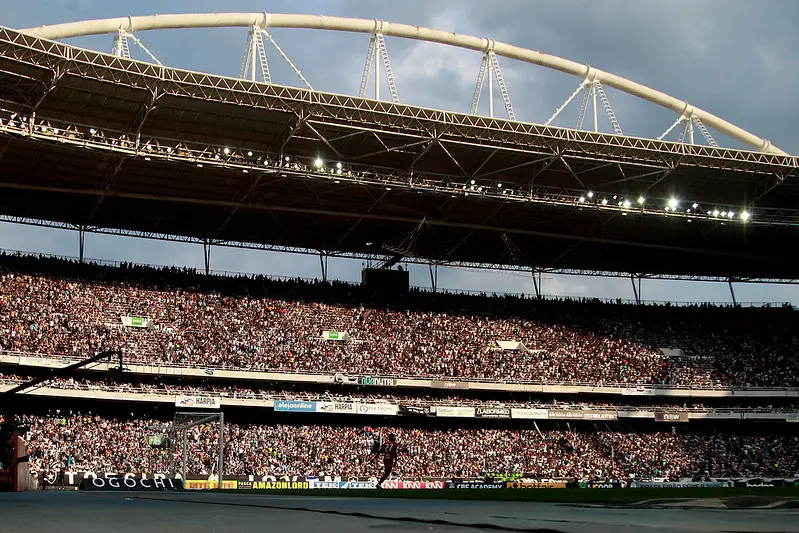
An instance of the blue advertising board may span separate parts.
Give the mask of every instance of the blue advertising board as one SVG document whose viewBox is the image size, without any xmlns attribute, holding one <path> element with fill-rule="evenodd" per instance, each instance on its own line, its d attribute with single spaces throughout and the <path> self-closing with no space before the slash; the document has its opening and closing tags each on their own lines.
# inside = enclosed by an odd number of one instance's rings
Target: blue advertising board
<svg viewBox="0 0 799 533">
<path fill-rule="evenodd" d="M 315 412 L 317 409 L 317 402 L 313 401 L 289 400 L 275 400 L 274 405 L 274 411 L 293 412 Z"/>
</svg>

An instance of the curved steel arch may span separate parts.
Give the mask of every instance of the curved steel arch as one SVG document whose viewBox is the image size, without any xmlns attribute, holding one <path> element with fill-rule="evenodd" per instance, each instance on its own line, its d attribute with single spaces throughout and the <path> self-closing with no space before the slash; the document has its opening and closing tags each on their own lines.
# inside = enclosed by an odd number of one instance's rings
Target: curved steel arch
<svg viewBox="0 0 799 533">
<path fill-rule="evenodd" d="M 58 39 L 101 34 L 110 34 L 122 29 L 130 32 L 163 29 L 223 27 L 250 27 L 256 25 L 264 28 L 273 27 L 343 31 L 369 34 L 379 32 L 387 36 L 425 41 L 484 52 L 491 50 L 500 56 L 553 69 L 585 79 L 594 79 L 606 85 L 669 109 L 678 114 L 696 117 L 707 125 L 755 150 L 778 155 L 790 155 L 765 140 L 713 114 L 695 107 L 684 101 L 619 76 L 582 64 L 555 56 L 488 39 L 421 27 L 376 20 L 295 14 L 241 13 L 207 13 L 203 14 L 174 14 L 111 18 L 42 26 L 18 30 L 27 34 L 48 39 Z"/>
</svg>

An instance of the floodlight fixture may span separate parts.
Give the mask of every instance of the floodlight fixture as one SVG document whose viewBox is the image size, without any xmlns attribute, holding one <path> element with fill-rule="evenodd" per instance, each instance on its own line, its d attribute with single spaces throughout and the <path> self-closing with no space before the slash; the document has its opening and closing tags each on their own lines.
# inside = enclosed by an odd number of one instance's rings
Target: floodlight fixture
<svg viewBox="0 0 799 533">
<path fill-rule="evenodd" d="M 594 194 L 594 193 L 590 191 L 587 193 L 587 197 L 589 198 L 593 198 Z"/>
<path fill-rule="evenodd" d="M 624 208 L 629 208 L 631 204 L 632 203 L 628 200 L 624 200 L 623 205 Z"/>
<path fill-rule="evenodd" d="M 226 146 L 223 150 L 223 152 L 225 155 L 229 155 L 230 153 L 230 149 L 227 147 Z"/>
<path fill-rule="evenodd" d="M 316 158 L 314 162 L 314 166 L 317 168 L 321 168 L 324 164 L 324 161 L 320 158 Z"/>
<path fill-rule="evenodd" d="M 693 203 L 692 206 L 693 210 L 694 209 L 698 208 L 698 203 Z"/>
<path fill-rule="evenodd" d="M 584 198 L 586 197 L 582 196 L 578 198 L 580 203 L 584 203 L 586 199 Z"/>
<path fill-rule="evenodd" d="M 743 221 L 747 221 L 751 218 L 751 214 L 747 211 L 743 211 L 740 216 L 740 217 Z"/>
<path fill-rule="evenodd" d="M 714 210 L 712 213 L 713 216 L 715 217 L 719 216 L 720 212 L 718 210 Z"/>
<path fill-rule="evenodd" d="M 608 204 L 608 200 L 603 198 L 601 202 L 603 206 Z"/>
<path fill-rule="evenodd" d="M 248 151 L 247 153 L 248 157 L 252 157 L 253 156 L 253 152 L 252 151 Z"/>
<path fill-rule="evenodd" d="M 725 217 L 727 216 L 727 212 L 725 211 L 721 211 L 720 215 L 722 216 L 720 217 Z"/>
<path fill-rule="evenodd" d="M 341 162 L 337 162 L 336 164 L 336 168 L 339 170 L 341 170 L 343 166 Z"/>
<path fill-rule="evenodd" d="M 638 201 L 639 204 L 644 204 L 646 200 L 643 196 L 639 196 Z"/>
<path fill-rule="evenodd" d="M 668 205 L 671 209 L 675 209 L 678 205 L 678 200 L 675 198 L 671 198 L 668 203 Z"/>
</svg>

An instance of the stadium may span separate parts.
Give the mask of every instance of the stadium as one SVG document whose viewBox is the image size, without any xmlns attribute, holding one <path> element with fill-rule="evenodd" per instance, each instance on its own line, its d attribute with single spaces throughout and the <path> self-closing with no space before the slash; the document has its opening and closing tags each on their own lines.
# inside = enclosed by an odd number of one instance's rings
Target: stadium
<svg viewBox="0 0 799 533">
<path fill-rule="evenodd" d="M 391 22 L 307 15 L 221 13 L 124 17 L 0 31 L 0 221 L 76 231 L 81 242 L 76 259 L 0 253 L 0 409 L 3 421 L 2 482 L 28 505 L 94 505 L 111 514 L 126 501 L 107 494 L 128 488 L 145 513 L 211 513 L 226 505 L 255 522 L 257 509 L 271 509 L 270 520 L 290 525 L 303 512 L 356 531 L 368 527 L 575 531 L 591 521 L 621 530 L 642 527 L 598 512 L 510 506 L 510 502 L 440 502 L 435 509 L 391 497 L 486 498 L 610 502 L 656 498 L 712 497 L 723 507 L 728 495 L 776 494 L 784 505 L 799 485 L 797 313 L 791 304 L 738 305 L 734 283 L 797 284 L 799 261 L 792 249 L 799 218 L 798 160 L 777 145 L 696 106 L 609 72 L 502 42 Z M 387 38 L 425 41 L 472 51 L 481 59 L 470 114 L 402 104 L 389 61 Z M 358 95 L 316 91 L 270 33 L 272 28 L 359 33 L 369 41 Z M 148 31 L 235 26 L 249 30 L 239 78 L 165 67 L 146 46 Z M 82 244 L 88 232 L 203 244 L 206 269 L 86 262 Z M 546 122 L 517 121 L 500 62 L 521 61 L 575 76 L 575 90 Z M 243 248 L 319 256 L 319 279 L 213 274 L 211 247 Z M 449 266 L 526 273 L 535 283 L 535 295 L 459 294 L 437 290 L 436 269 Z M 543 298 L 540 277 L 553 274 L 628 278 L 634 294 L 633 302 Z M 639 292 L 642 279 L 728 283 L 733 305 L 646 305 Z M 669 110 L 676 118 L 658 139 L 625 136 L 604 88 L 608 87 Z M 364 261 L 361 284 L 342 283 L 328 276 L 328 261 L 338 257 Z M 737 527 L 796 528 L 789 510 L 765 516 L 752 511 Z M 113 35 L 111 54 L 58 41 L 88 35 Z M 284 61 L 302 82 L 299 88 L 271 83 L 269 61 Z M 411 287 L 408 268 L 428 267 L 432 290 Z M 577 128 L 556 125 L 566 109 L 579 109 Z M 148 61 L 130 59 L 134 45 L 147 53 Z M 534 512 L 543 523 L 511 522 Z M 390 436 L 399 442 L 387 467 Z M 488 114 L 478 114 L 480 98 L 488 98 Z M 612 133 L 600 132 L 599 119 L 609 122 Z M 314 498 L 334 489 L 337 498 Z M 300 522 L 311 531 L 325 524 Z"/>
</svg>

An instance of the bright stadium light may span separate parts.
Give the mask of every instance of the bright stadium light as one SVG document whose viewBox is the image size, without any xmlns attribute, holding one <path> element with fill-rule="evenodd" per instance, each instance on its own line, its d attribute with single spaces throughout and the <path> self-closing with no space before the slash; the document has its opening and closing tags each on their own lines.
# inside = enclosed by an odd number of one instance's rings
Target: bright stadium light
<svg viewBox="0 0 799 533">
<path fill-rule="evenodd" d="M 584 203 L 586 199 L 584 198 L 586 197 L 582 196 L 578 198 L 580 203 Z"/>
<path fill-rule="evenodd" d="M 720 215 L 722 216 L 720 217 L 725 217 L 727 216 L 727 212 L 725 211 L 721 211 Z"/>
<path fill-rule="evenodd" d="M 498 188 L 502 189 L 503 187 L 502 183 L 498 183 L 497 186 Z"/>
<path fill-rule="evenodd" d="M 324 164 L 323 160 L 320 158 L 316 158 L 314 162 L 314 166 L 317 168 L 321 168 Z"/>
<path fill-rule="evenodd" d="M 740 217 L 743 221 L 747 221 L 751 218 L 751 214 L 747 211 L 743 211 L 740 216 Z"/>
<path fill-rule="evenodd" d="M 230 149 L 227 147 L 226 146 L 223 150 L 223 151 L 225 155 L 229 155 L 230 153 Z"/>
<path fill-rule="evenodd" d="M 341 162 L 337 162 L 336 164 L 336 168 L 339 170 L 342 169 L 343 166 Z"/>
<path fill-rule="evenodd" d="M 728 218 L 733 218 L 735 215 L 736 214 L 732 211 L 731 211 L 729 212 L 728 213 Z"/>
<path fill-rule="evenodd" d="M 628 200 L 625 200 L 623 203 L 623 207 L 625 208 L 629 208 L 631 204 L 632 203 Z"/>
<path fill-rule="evenodd" d="M 603 198 L 601 202 L 603 206 L 608 204 L 608 200 Z"/>
<path fill-rule="evenodd" d="M 475 180 L 473 178 L 470 182 L 471 185 L 474 185 L 475 184 Z"/>
<path fill-rule="evenodd" d="M 714 210 L 712 213 L 713 216 L 715 217 L 719 216 L 720 212 L 718 210 Z"/>
<path fill-rule="evenodd" d="M 678 200 L 675 198 L 671 198 L 668 203 L 668 207 L 672 208 L 670 209 L 675 209 L 678 205 Z"/>
<path fill-rule="evenodd" d="M 594 194 L 594 193 L 590 191 L 587 193 L 587 197 L 589 198 L 593 198 Z"/>
<path fill-rule="evenodd" d="M 646 200 L 645 199 L 643 196 L 639 196 L 638 201 L 639 204 L 644 204 Z"/>
<path fill-rule="evenodd" d="M 694 209 L 698 208 L 698 203 L 693 203 L 692 206 L 693 210 Z"/>
</svg>

